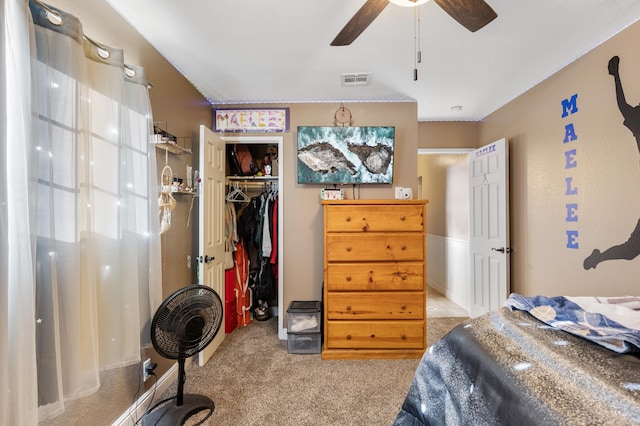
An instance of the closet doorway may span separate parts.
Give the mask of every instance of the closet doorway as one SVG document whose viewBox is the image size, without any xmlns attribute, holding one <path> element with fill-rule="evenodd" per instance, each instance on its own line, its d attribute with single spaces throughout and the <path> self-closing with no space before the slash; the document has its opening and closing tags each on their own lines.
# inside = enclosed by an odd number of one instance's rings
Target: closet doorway
<svg viewBox="0 0 640 426">
<path fill-rule="evenodd" d="M 273 177 L 268 179 L 260 179 L 259 177 L 247 176 L 242 177 L 238 176 L 231 176 L 231 171 L 227 169 L 227 183 L 233 182 L 239 184 L 242 188 L 242 182 L 250 182 L 254 185 L 262 181 L 277 187 L 278 195 L 277 221 L 278 225 L 277 234 L 277 268 L 278 272 L 277 277 L 277 306 L 271 308 L 273 313 L 278 319 L 278 337 L 282 340 L 287 340 L 287 333 L 284 327 L 283 316 L 287 310 L 283 305 L 284 301 L 283 296 L 283 273 L 284 269 L 283 265 L 284 261 L 283 248 L 283 231 L 284 223 L 283 219 L 284 201 L 283 183 L 285 174 L 283 156 L 283 137 L 276 135 L 268 135 L 266 136 L 222 136 L 221 138 L 227 145 L 242 144 L 257 148 L 257 145 L 270 146 L 276 145 L 278 153 L 275 165 L 273 163 Z"/>
</svg>

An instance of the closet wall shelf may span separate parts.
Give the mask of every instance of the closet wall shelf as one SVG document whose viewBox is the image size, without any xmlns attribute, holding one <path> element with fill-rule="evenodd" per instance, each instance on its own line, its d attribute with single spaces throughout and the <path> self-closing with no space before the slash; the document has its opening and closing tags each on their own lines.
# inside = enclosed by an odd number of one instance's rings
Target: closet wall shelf
<svg viewBox="0 0 640 426">
<path fill-rule="evenodd" d="M 151 142 L 159 149 L 165 150 L 173 154 L 179 155 L 186 154 L 192 154 L 191 149 L 180 147 L 177 143 L 167 142 Z"/>
<path fill-rule="evenodd" d="M 172 194 L 183 195 L 187 195 L 198 196 L 198 192 L 194 191 L 173 191 Z"/>
<path fill-rule="evenodd" d="M 192 149 L 187 147 L 192 145 L 190 137 L 177 137 L 166 131 L 166 122 L 156 122 L 154 125 L 154 133 L 151 137 L 151 144 L 155 145 L 157 149 L 162 149 L 173 154 L 179 155 L 186 154 L 192 154 Z"/>
</svg>

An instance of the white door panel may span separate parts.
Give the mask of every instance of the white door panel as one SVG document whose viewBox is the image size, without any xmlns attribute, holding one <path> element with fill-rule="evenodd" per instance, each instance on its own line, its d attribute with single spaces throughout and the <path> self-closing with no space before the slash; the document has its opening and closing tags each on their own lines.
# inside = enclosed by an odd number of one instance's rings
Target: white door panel
<svg viewBox="0 0 640 426">
<path fill-rule="evenodd" d="M 479 149 L 469 155 L 470 221 L 470 249 L 471 253 L 470 278 L 470 315 L 474 317 L 501 307 L 509 293 L 509 226 L 508 203 L 508 148 L 506 140 L 502 139 Z"/>
<path fill-rule="evenodd" d="M 199 195 L 199 233 L 200 284 L 213 288 L 220 297 L 224 308 L 225 294 L 224 244 L 225 236 L 224 220 L 225 174 L 225 142 L 213 132 L 205 126 L 200 125 L 200 162 L 199 167 L 201 180 Z M 223 322 L 214 340 L 203 350 L 199 354 L 199 365 L 203 367 L 225 338 L 224 317 L 223 312 Z"/>
</svg>

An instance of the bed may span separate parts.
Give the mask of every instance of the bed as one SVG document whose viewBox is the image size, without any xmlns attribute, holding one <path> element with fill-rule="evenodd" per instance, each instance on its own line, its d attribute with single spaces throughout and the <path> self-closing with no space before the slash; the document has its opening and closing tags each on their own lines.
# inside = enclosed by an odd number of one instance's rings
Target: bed
<svg viewBox="0 0 640 426">
<path fill-rule="evenodd" d="M 610 298 L 526 297 L 512 293 L 504 307 L 460 324 L 428 349 L 420 362 L 409 390 L 394 425 L 620 425 L 640 424 L 640 297 Z"/>
</svg>

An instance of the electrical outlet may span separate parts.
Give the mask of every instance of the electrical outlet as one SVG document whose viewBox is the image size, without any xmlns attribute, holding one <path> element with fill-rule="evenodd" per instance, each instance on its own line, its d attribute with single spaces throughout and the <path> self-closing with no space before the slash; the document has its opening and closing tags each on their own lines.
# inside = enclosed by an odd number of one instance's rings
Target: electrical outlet
<svg viewBox="0 0 640 426">
<path fill-rule="evenodd" d="M 143 382 L 146 382 L 149 377 L 148 370 L 149 367 L 151 363 L 151 359 L 149 358 L 143 362 L 142 374 L 142 378 Z"/>
</svg>

